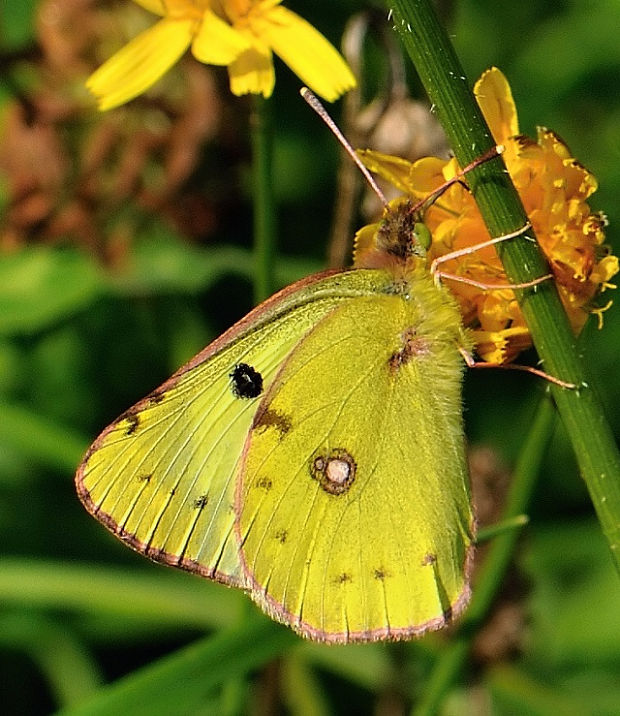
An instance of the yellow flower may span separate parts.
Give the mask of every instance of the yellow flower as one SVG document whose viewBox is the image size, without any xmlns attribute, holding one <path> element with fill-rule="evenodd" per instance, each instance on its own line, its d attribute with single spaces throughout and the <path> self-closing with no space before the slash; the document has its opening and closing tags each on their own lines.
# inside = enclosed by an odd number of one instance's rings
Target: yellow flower
<svg viewBox="0 0 620 716">
<path fill-rule="evenodd" d="M 294 13 L 280 6 L 280 0 L 133 0 L 163 19 L 141 33 L 93 73 L 86 84 L 98 99 L 100 109 L 105 110 L 121 105 L 147 90 L 173 66 L 190 47 L 195 58 L 206 64 L 228 66 L 232 93 L 239 95 L 250 93 L 272 95 L 275 79 L 271 51 L 277 53 L 305 83 L 321 96 L 331 101 L 355 86 L 355 80 L 348 66 L 333 46 L 311 25 Z"/>
<path fill-rule="evenodd" d="M 601 314 L 592 301 L 605 289 L 615 287 L 608 282 L 619 271 L 618 258 L 608 253 L 604 244 L 604 216 L 591 212 L 587 200 L 597 188 L 596 179 L 572 157 L 566 145 L 550 130 L 539 127 L 537 141 L 519 134 L 517 114 L 510 88 L 503 74 L 495 67 L 483 74 L 474 87 L 475 95 L 496 142 L 505 145 L 504 160 L 554 275 L 562 300 L 574 330 L 578 333 L 590 312 Z M 513 292 L 508 289 L 488 291 L 457 281 L 448 282 L 459 302 L 466 326 L 472 326 L 478 354 L 485 360 L 496 363 L 508 362 L 531 344 L 531 338 Z M 428 208 L 423 220 L 433 234 L 429 260 L 452 251 L 479 244 L 490 238 L 473 197 L 465 187 L 457 183 Z M 430 157 L 411 163 L 374 152 L 359 152 L 364 163 L 410 196 L 424 197 L 459 171 L 456 159 L 446 161 Z M 442 263 L 442 269 L 488 285 L 508 282 L 494 246 Z"/>
<path fill-rule="evenodd" d="M 249 93 L 262 94 L 266 97 L 270 96 L 273 90 L 275 79 L 272 57 L 272 50 L 317 94 L 331 102 L 355 86 L 355 79 L 350 69 L 338 52 L 313 26 L 294 13 L 280 5 L 281 0 L 215 0 L 212 5 L 217 5 L 232 25 L 251 45 L 229 65 L 231 91 L 237 95 Z"/>
</svg>

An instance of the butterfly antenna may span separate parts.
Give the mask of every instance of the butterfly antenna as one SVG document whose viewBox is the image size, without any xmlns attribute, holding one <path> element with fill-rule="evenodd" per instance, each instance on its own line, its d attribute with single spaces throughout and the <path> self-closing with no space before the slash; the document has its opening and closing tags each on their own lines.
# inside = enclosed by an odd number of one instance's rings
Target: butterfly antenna
<svg viewBox="0 0 620 716">
<path fill-rule="evenodd" d="M 482 164 L 499 156 L 505 151 L 505 146 L 499 143 L 480 156 L 475 159 L 451 178 L 446 181 L 412 207 L 411 212 L 423 211 L 436 201 L 448 189 L 453 185 L 457 183 L 462 183 L 464 176 Z"/>
<path fill-rule="evenodd" d="M 384 194 L 369 171 L 357 155 L 355 151 L 314 93 L 308 87 L 302 87 L 300 93 L 303 98 L 325 123 L 332 132 L 360 170 L 367 181 L 382 203 L 387 208 L 388 202 Z"/>
</svg>

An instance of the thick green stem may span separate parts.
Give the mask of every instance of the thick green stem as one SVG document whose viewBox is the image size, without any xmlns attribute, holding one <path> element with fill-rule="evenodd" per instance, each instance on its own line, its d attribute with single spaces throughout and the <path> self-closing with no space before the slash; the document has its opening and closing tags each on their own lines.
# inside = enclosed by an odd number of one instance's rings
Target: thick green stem
<svg viewBox="0 0 620 716">
<path fill-rule="evenodd" d="M 273 175 L 272 171 L 273 155 L 273 128 L 270 101 L 260 96 L 253 96 L 253 105 L 251 117 L 251 127 L 253 158 L 254 247 L 255 259 L 254 298 L 256 305 L 267 298 L 274 290 L 274 282 L 275 224 L 275 201 L 273 191 Z"/>
<path fill-rule="evenodd" d="M 620 571 L 620 455 L 597 394 L 586 377 L 573 334 L 553 283 L 549 281 L 535 288 L 518 292 L 519 302 L 545 370 L 550 374 L 576 385 L 576 390 L 552 386 L 553 396 L 573 446 L 581 473 L 586 483 L 604 533 L 609 543 L 616 568 Z M 430 0 L 389 0 L 396 27 L 436 110 L 460 165 L 464 166 L 490 148 L 494 142 L 447 35 L 434 13 Z M 489 162 L 473 171 L 468 181 L 492 237 L 512 232 L 525 224 L 526 216 L 518 195 L 500 160 Z M 500 244 L 498 250 L 511 283 L 527 282 L 548 271 L 536 243 L 520 238 Z"/>
</svg>

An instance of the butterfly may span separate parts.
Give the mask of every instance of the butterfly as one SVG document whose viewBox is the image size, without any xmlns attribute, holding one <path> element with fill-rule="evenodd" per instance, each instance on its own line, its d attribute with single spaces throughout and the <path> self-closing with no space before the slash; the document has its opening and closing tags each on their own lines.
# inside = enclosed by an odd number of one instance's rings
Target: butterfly
<svg viewBox="0 0 620 716">
<path fill-rule="evenodd" d="M 86 509 L 126 544 L 149 558 L 245 590 L 266 613 L 307 638 L 330 643 L 407 639 L 446 625 L 468 604 L 475 532 L 465 453 L 461 392 L 464 352 L 472 348 L 457 306 L 449 291 L 430 274 L 425 256 L 430 238 L 421 221 L 422 204 L 398 201 L 389 205 L 378 230 L 358 233 L 354 268 L 322 272 L 291 285 L 261 304 L 105 429 L 86 453 L 76 475 L 77 492 Z"/>
</svg>

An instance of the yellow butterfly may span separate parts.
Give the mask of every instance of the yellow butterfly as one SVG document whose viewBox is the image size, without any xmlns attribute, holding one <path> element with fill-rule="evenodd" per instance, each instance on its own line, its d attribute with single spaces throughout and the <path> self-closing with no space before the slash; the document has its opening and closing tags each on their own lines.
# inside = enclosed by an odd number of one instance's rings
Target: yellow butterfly
<svg viewBox="0 0 620 716">
<path fill-rule="evenodd" d="M 290 286 L 264 302 L 103 431 L 87 453 L 76 475 L 77 491 L 87 509 L 125 543 L 154 560 L 241 588 L 268 614 L 308 638 L 337 643 L 409 638 L 443 626 L 464 609 L 468 601 L 475 526 L 470 500 L 461 413 L 462 354 L 471 345 L 450 292 L 434 281 L 426 266 L 424 236 L 417 207 L 399 201 L 389 208 L 378 232 L 358 237 L 355 269 L 320 273 Z"/>
</svg>

